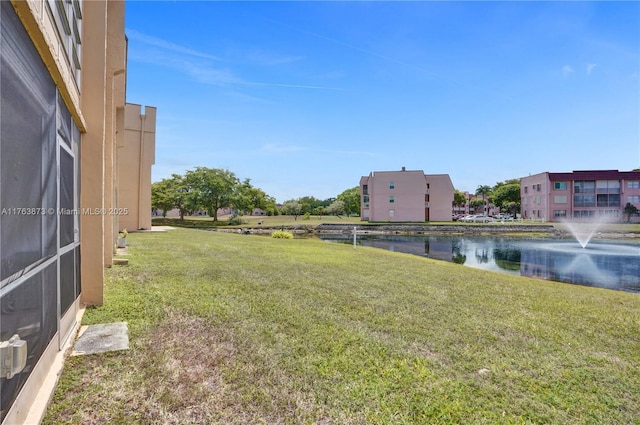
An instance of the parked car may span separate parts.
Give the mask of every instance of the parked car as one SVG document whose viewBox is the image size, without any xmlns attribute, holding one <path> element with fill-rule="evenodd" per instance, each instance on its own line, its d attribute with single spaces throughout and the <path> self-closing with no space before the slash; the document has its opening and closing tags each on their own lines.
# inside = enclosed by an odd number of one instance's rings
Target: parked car
<svg viewBox="0 0 640 425">
<path fill-rule="evenodd" d="M 463 222 L 472 222 L 472 219 L 476 216 L 474 215 L 467 215 L 458 219 L 458 221 Z"/>
<path fill-rule="evenodd" d="M 491 217 L 479 214 L 479 215 L 467 216 L 465 222 L 482 222 L 484 223 L 493 221 L 493 218 Z"/>
<path fill-rule="evenodd" d="M 465 222 L 488 222 L 493 221 L 493 218 L 480 214 L 476 214 L 478 215 L 468 215 L 464 217 L 459 219 L 458 221 Z"/>
</svg>

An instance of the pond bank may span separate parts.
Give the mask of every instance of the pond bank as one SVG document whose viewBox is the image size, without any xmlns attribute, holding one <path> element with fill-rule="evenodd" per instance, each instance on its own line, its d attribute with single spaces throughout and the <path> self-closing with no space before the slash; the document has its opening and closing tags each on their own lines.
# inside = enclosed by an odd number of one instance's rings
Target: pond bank
<svg viewBox="0 0 640 425">
<path fill-rule="evenodd" d="M 354 224 L 328 223 L 322 223 L 315 226 L 311 224 L 282 226 L 248 226 L 241 228 L 225 228 L 219 227 L 205 229 L 208 230 L 235 233 L 256 234 L 270 234 L 276 230 L 286 230 L 298 236 L 318 234 L 352 234 L 355 227 L 358 234 L 388 234 L 411 235 L 453 235 L 488 236 L 495 235 L 548 238 L 568 238 L 573 236 L 559 225 L 549 224 L 531 224 L 503 223 L 477 224 L 375 224 L 368 223 Z M 640 240 L 640 233 L 634 232 L 617 231 L 610 229 L 596 233 L 593 237 L 597 239 L 633 239 Z"/>
<path fill-rule="evenodd" d="M 514 225 L 497 223 L 495 224 L 471 224 L 467 225 L 459 224 L 452 225 L 442 224 L 433 225 L 427 224 L 362 224 L 357 226 L 338 224 L 321 224 L 315 227 L 315 233 L 352 233 L 355 226 L 358 233 L 367 234 L 401 234 L 412 235 L 433 234 L 466 235 L 507 234 L 535 234 L 539 236 L 562 237 L 563 232 L 552 225 Z"/>
</svg>

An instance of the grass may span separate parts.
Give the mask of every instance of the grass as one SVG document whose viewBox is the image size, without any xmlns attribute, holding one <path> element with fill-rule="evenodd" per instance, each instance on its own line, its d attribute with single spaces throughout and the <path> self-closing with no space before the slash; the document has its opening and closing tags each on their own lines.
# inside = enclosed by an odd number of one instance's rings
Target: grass
<svg viewBox="0 0 640 425">
<path fill-rule="evenodd" d="M 164 218 L 158 217 L 153 217 L 153 225 L 165 225 L 182 227 L 199 228 L 207 227 L 211 228 L 216 227 L 227 227 L 231 228 L 250 227 L 260 228 L 297 227 L 302 227 L 313 228 L 322 223 L 355 224 L 363 224 L 359 217 L 335 216 L 311 216 L 307 219 L 303 216 L 282 215 L 278 216 L 241 216 L 242 224 L 238 225 L 228 225 L 229 215 L 218 216 L 218 222 L 213 222 L 213 219 L 209 217 L 187 217 L 183 220 L 171 217 Z"/>
<path fill-rule="evenodd" d="M 133 233 L 128 236 L 129 265 L 106 270 L 105 306 L 87 309 L 83 324 L 128 321 L 131 346 L 129 351 L 69 358 L 44 423 L 173 424 L 535 424 L 640 424 L 640 298 L 635 294 L 515 277 L 383 250 L 300 239 L 287 240 L 226 233 L 179 229 L 164 233 Z"/>
<path fill-rule="evenodd" d="M 187 217 L 183 220 L 170 217 L 166 218 L 158 217 L 153 217 L 153 225 L 164 225 L 191 228 L 240 228 L 244 227 L 257 228 L 314 228 L 320 224 L 326 223 L 335 224 L 347 224 L 356 226 L 365 224 L 374 225 L 387 225 L 392 224 L 397 225 L 408 224 L 412 225 L 419 224 L 439 225 L 467 227 L 481 227 L 499 228 L 506 225 L 512 228 L 525 228 L 542 224 L 551 225 L 566 232 L 566 227 L 561 223 L 546 223 L 527 221 L 521 222 L 517 221 L 501 223 L 490 223 L 436 222 L 422 223 L 398 223 L 361 221 L 359 217 L 333 216 L 311 216 L 307 219 L 302 216 L 295 217 L 290 215 L 274 216 L 242 216 L 242 225 L 228 225 L 229 215 L 219 216 L 218 222 L 213 222 L 211 217 Z M 640 223 L 608 223 L 599 226 L 598 231 L 604 233 L 627 234 L 640 234 Z M 522 233 L 532 237 L 531 232 L 527 231 Z M 512 230 L 510 234 L 518 234 Z"/>
</svg>

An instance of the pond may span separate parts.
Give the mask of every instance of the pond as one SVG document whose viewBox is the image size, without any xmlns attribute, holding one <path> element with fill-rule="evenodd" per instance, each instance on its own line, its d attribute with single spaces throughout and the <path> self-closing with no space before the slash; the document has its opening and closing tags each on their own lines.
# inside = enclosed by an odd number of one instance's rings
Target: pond
<svg viewBox="0 0 640 425">
<path fill-rule="evenodd" d="M 592 240 L 584 249 L 575 241 L 568 239 L 530 239 L 499 237 L 377 235 L 359 235 L 355 238 L 357 245 L 374 247 L 452 262 L 476 268 L 555 281 L 640 293 L 640 244 L 612 241 Z M 325 241 L 353 244 L 353 235 L 320 234 L 319 238 Z"/>
</svg>

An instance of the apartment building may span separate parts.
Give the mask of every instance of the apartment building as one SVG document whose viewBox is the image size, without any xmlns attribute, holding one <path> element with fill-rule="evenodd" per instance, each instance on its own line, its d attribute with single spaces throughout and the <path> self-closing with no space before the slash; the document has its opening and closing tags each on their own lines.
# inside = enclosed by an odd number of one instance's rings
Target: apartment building
<svg viewBox="0 0 640 425">
<path fill-rule="evenodd" d="M 361 210 L 361 220 L 379 222 L 407 222 L 452 221 L 452 208 L 454 188 L 449 176 L 445 174 L 426 174 L 421 170 L 407 170 L 403 166 L 401 171 L 377 171 L 364 176 L 360 180 Z"/>
<path fill-rule="evenodd" d="M 56 359 L 68 344 L 78 324 L 81 305 L 97 305 L 103 303 L 103 270 L 113 264 L 113 253 L 121 216 L 126 214 L 117 197 L 120 188 L 126 187 L 130 177 L 118 177 L 119 148 L 128 145 L 123 133 L 125 113 L 126 41 L 124 29 L 125 1 L 38 0 L 0 1 L 0 370 L 0 421 L 6 425 L 39 421 L 28 413 Z M 146 130 L 150 133 L 150 123 L 155 129 L 155 113 L 148 120 Z M 145 149 L 145 161 L 154 161 Z M 151 164 L 136 164 L 146 170 Z"/>
<path fill-rule="evenodd" d="M 603 220 L 615 222 L 627 221 L 623 212 L 626 204 L 630 203 L 640 209 L 640 172 L 636 171 L 600 170 L 588 170 L 556 173 L 546 172 L 521 178 L 521 213 L 523 218 L 550 221 L 577 220 L 590 221 Z M 632 221 L 640 221 L 636 216 Z"/>
<path fill-rule="evenodd" d="M 155 162 L 155 146 L 156 108 L 148 106 L 144 108 L 140 105 L 126 103 L 124 110 L 118 111 L 125 116 L 118 120 L 117 134 L 123 136 L 118 138 L 117 191 L 117 200 L 120 210 L 127 213 L 118 215 L 118 222 L 117 229 L 137 230 L 142 229 L 150 229 L 152 225 L 151 218 L 151 188 L 152 166 Z"/>
</svg>

